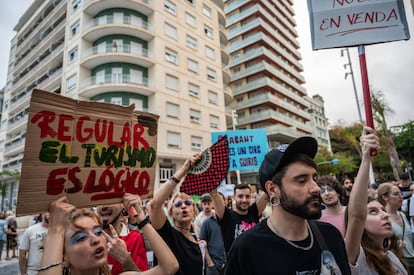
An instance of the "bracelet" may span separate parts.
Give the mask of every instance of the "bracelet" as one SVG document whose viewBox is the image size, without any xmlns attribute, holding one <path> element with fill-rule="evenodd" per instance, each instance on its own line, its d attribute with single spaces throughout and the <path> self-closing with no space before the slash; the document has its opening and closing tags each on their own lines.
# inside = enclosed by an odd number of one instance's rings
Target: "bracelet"
<svg viewBox="0 0 414 275">
<path fill-rule="evenodd" d="M 175 182 L 177 184 L 181 181 L 174 176 L 173 176 L 169 179 Z"/>
<path fill-rule="evenodd" d="M 47 270 L 53 267 L 55 267 L 63 263 L 52 263 L 54 264 L 50 264 L 42 267 L 37 268 L 37 271 L 42 271 Z"/>
<path fill-rule="evenodd" d="M 145 225 L 146 225 L 150 223 L 151 223 L 149 216 L 147 215 L 141 222 L 137 223 L 136 224 L 136 225 L 140 231 Z"/>
</svg>

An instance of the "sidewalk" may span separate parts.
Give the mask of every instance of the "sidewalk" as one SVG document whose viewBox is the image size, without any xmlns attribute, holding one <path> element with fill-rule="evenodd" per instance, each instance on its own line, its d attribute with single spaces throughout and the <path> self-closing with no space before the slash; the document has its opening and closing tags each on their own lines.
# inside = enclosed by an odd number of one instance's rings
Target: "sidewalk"
<svg viewBox="0 0 414 275">
<path fill-rule="evenodd" d="M 18 265 L 18 258 L 13 258 L 10 260 L 6 260 L 6 249 L 4 249 L 2 253 L 2 257 L 0 261 L 0 273 L 3 268 L 3 267 L 16 264 L 17 263 Z M 10 257 L 12 254 L 11 250 L 9 253 Z M 18 257 L 18 250 L 16 250 L 17 253 L 16 253 Z"/>
</svg>

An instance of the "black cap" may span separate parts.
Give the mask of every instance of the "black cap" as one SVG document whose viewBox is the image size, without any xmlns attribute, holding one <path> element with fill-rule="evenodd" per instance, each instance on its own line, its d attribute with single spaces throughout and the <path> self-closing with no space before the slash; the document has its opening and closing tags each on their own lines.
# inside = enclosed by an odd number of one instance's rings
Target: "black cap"
<svg viewBox="0 0 414 275">
<path fill-rule="evenodd" d="M 290 145 L 286 144 L 279 145 L 277 148 L 272 149 L 266 154 L 264 159 L 260 167 L 259 172 L 259 181 L 261 186 L 264 191 L 265 189 L 265 184 L 267 181 L 272 179 L 275 174 L 283 168 L 286 164 L 290 163 L 292 156 L 298 153 L 306 154 L 313 159 L 316 154 L 318 148 L 317 141 L 312 137 L 302 137 L 293 141 Z"/>
</svg>

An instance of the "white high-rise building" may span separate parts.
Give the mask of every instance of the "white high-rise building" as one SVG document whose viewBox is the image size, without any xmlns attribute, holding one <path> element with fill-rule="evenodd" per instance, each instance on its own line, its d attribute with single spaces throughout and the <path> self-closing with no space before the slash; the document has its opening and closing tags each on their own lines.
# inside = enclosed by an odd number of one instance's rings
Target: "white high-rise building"
<svg viewBox="0 0 414 275">
<path fill-rule="evenodd" d="M 123 105 L 135 104 L 136 109 L 159 115 L 157 168 L 155 188 L 171 176 L 187 157 L 211 145 L 210 132 L 227 130 L 225 107 L 231 100 L 231 91 L 224 83 L 230 79 L 228 72 L 223 70 L 229 59 L 225 51 L 226 43 L 224 5 L 221 0 L 115 0 L 35 0 L 15 26 L 16 36 L 11 42 L 8 76 L 4 96 L 0 140 L 0 152 L 3 156 L 1 168 L 9 171 L 21 168 L 26 136 L 26 125 L 31 92 L 35 88 L 82 100 L 100 101 Z M 10 191 L 10 199 L 15 198 L 15 190 Z"/>
</svg>

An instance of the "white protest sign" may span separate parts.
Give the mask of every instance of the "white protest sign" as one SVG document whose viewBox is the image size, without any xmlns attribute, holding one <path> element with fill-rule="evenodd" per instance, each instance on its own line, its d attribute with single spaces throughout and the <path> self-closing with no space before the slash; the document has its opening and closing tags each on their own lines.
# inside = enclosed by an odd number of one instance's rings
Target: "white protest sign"
<svg viewBox="0 0 414 275">
<path fill-rule="evenodd" d="M 407 21 L 405 15 L 403 0 L 308 0 L 308 8 L 310 16 L 310 21 L 312 41 L 313 50 L 340 47 L 363 45 L 393 41 L 410 39 Z"/>
</svg>

